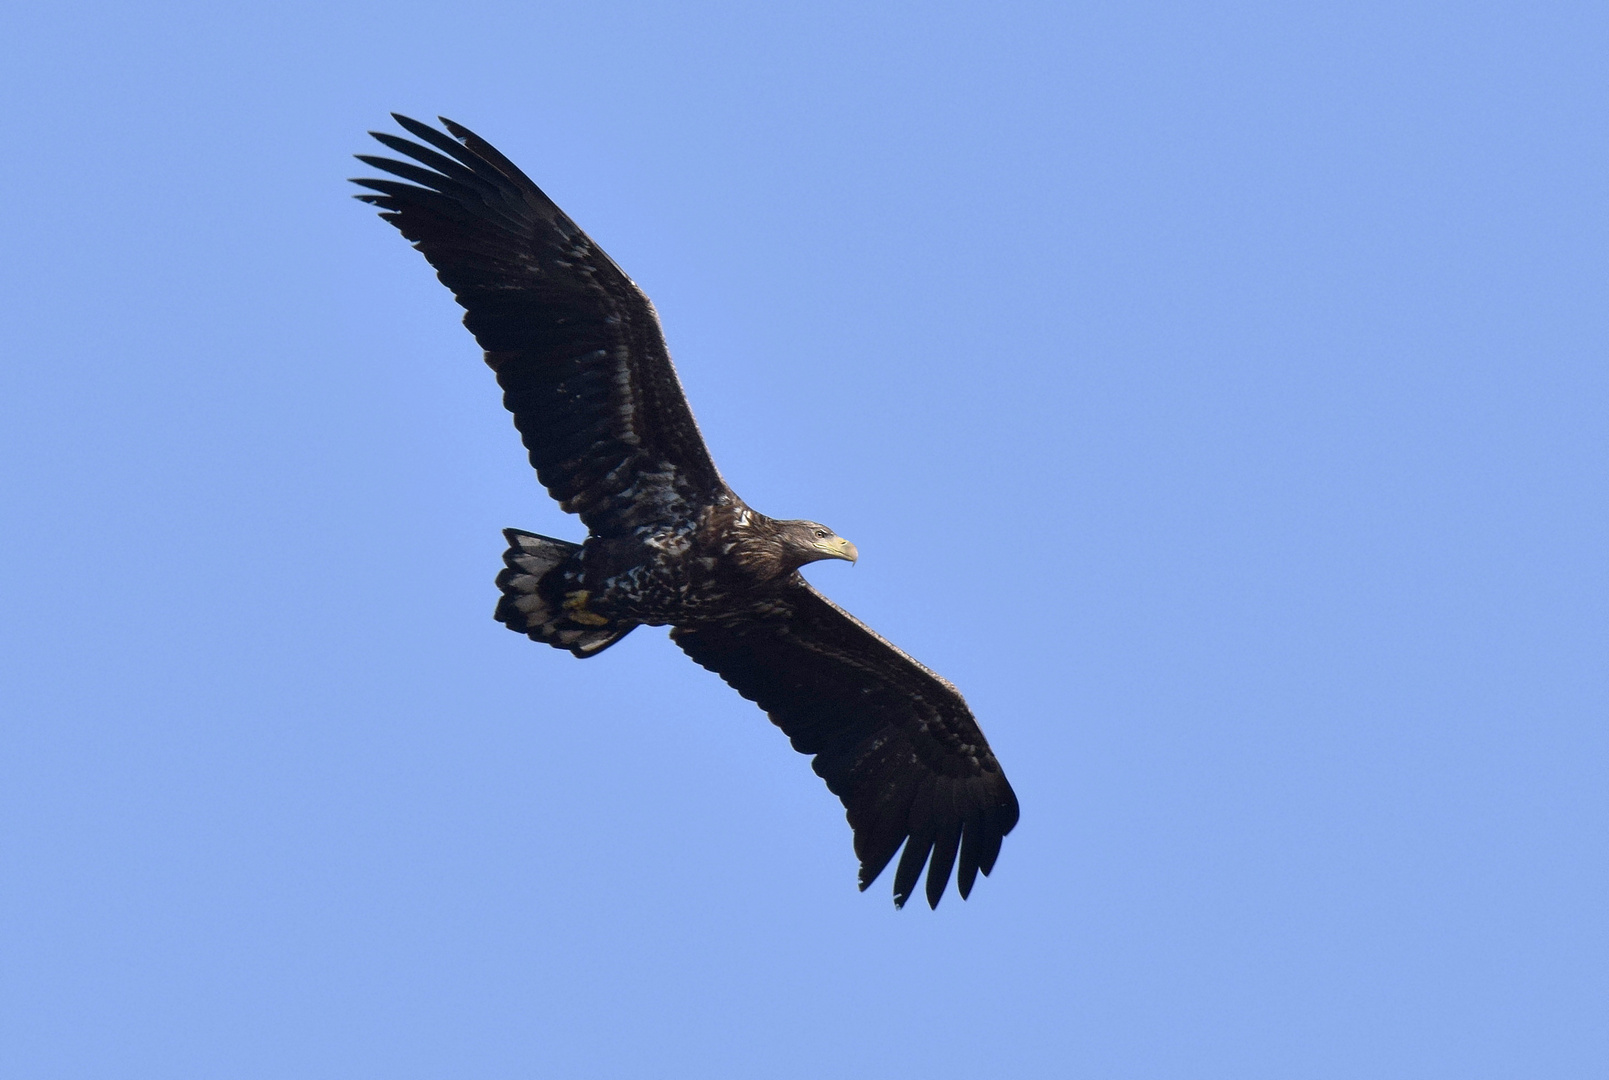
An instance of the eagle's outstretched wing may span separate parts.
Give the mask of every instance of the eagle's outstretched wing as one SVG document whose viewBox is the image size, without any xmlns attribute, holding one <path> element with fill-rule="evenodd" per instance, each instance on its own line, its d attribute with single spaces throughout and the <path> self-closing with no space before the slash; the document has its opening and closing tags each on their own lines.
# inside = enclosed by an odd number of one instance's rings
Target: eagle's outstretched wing
<svg viewBox="0 0 1609 1080">
<path fill-rule="evenodd" d="M 797 577 L 769 614 L 672 631 L 673 640 L 697 662 L 718 674 L 744 697 L 756 702 L 789 737 L 796 750 L 814 756 L 813 767 L 845 805 L 860 866 L 860 888 L 870 885 L 905 843 L 894 881 L 895 904 L 904 906 L 931 855 L 925 890 L 930 906 L 937 906 L 959 854 L 958 889 L 965 899 L 980 870 L 987 875 L 1019 814 L 1016 796 L 959 692 Z"/>
<path fill-rule="evenodd" d="M 644 524 L 684 521 L 728 493 L 704 445 L 673 368 L 654 309 L 645 295 L 588 236 L 500 152 L 461 125 L 441 119 L 451 136 L 395 113 L 395 120 L 421 143 L 378 132 L 373 137 L 412 162 L 360 155 L 360 160 L 406 181 L 361 178 L 354 182 L 379 194 L 360 194 L 421 251 L 466 311 L 464 322 L 486 353 L 540 480 L 566 510 L 577 513 L 596 536 L 620 535 Z"/>
</svg>

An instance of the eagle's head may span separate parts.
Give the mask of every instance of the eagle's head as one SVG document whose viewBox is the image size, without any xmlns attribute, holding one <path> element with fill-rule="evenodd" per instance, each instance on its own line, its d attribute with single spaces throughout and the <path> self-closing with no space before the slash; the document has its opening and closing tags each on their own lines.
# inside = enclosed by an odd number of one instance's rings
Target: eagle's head
<svg viewBox="0 0 1609 1080">
<path fill-rule="evenodd" d="M 772 581 L 786 578 L 805 564 L 826 559 L 842 559 L 853 563 L 859 558 L 855 546 L 820 523 L 804 520 L 780 520 L 769 518 L 745 507 L 734 512 L 728 528 L 725 553 L 731 564 L 748 576 L 760 581 Z"/>
<path fill-rule="evenodd" d="M 858 561 L 858 552 L 854 545 L 825 526 L 810 520 L 777 521 L 778 530 L 777 537 L 783 549 L 783 561 L 794 569 L 807 563 L 827 559 L 841 559 L 852 562 Z"/>
</svg>

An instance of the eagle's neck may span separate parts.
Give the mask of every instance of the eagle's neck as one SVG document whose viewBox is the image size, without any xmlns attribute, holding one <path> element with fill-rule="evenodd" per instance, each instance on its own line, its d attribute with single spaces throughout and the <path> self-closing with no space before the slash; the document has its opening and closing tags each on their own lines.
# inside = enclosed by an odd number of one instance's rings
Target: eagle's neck
<svg viewBox="0 0 1609 1080">
<path fill-rule="evenodd" d="M 718 546 L 722 561 L 756 583 L 770 583 L 788 578 L 803 562 L 784 540 L 781 528 L 776 521 L 745 506 L 734 506 L 724 516 L 727 520 L 718 527 L 720 538 Z"/>
</svg>

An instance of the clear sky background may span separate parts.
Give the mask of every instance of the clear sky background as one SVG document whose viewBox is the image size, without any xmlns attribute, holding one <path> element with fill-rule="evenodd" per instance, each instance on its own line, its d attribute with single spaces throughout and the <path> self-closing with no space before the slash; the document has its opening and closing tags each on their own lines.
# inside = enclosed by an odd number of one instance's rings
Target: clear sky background
<svg viewBox="0 0 1609 1080">
<path fill-rule="evenodd" d="M 847 1077 L 1600 1078 L 1609 1074 L 1609 64 L 1609 17 L 1600 3 L 605 4 L 493 3 L 83 4 L 12 4 L 0 18 L 3 363 L 0 367 L 0 1076 L 23 1078 Z M 1022 799 L 1022 822 L 971 900 L 893 910 L 887 876 L 862 896 L 841 807 L 762 715 L 650 629 L 586 663 L 512 635 L 490 619 L 504 526 L 580 536 L 538 487 L 450 294 L 344 182 L 391 109 L 466 122 L 520 163 L 653 296 L 712 451 L 734 488 L 765 513 L 820 518 L 860 545 L 862 562 L 811 567 L 814 582 L 966 692 Z"/>
</svg>

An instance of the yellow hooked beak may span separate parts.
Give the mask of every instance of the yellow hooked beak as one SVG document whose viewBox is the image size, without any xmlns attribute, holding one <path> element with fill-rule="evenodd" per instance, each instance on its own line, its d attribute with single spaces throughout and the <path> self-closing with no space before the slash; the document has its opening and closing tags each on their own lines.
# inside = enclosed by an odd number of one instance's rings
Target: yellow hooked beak
<svg viewBox="0 0 1609 1080">
<path fill-rule="evenodd" d="M 826 557 L 846 560 L 854 563 L 858 561 L 858 551 L 854 545 L 841 537 L 835 535 L 818 542 L 815 546 Z"/>
</svg>

